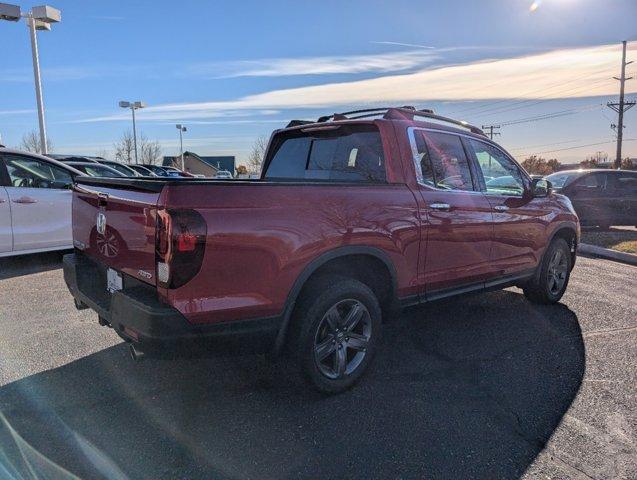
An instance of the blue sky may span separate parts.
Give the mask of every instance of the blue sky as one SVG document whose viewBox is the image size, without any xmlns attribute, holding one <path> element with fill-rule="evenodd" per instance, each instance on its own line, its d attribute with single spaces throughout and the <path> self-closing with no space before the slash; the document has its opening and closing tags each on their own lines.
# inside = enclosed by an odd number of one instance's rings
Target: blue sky
<svg viewBox="0 0 637 480">
<path fill-rule="evenodd" d="M 502 124 L 500 142 L 519 158 L 532 153 L 573 163 L 599 150 L 614 154 L 612 123 L 617 116 L 604 105 L 617 97 L 618 85 L 611 77 L 619 74 L 621 39 L 637 40 L 637 0 L 626 0 L 533 0 L 430 1 L 324 1 L 320 2 L 198 1 L 86 1 L 56 0 L 51 4 L 62 10 L 62 22 L 39 36 L 47 125 L 56 152 L 91 154 L 112 149 L 113 142 L 130 126 L 129 113 L 117 108 L 118 99 L 141 100 L 150 106 L 139 114 L 138 130 L 161 143 L 165 154 L 177 153 L 179 135 L 173 124 L 186 123 L 185 148 L 203 154 L 236 154 L 241 162 L 256 137 L 268 134 L 292 118 L 315 118 L 324 113 L 377 105 L 412 104 L 477 124 Z M 0 134 L 5 145 L 16 146 L 24 133 L 37 127 L 28 32 L 23 23 L 0 22 Z M 626 114 L 625 139 L 637 138 L 637 107 Z M 624 153 L 637 158 L 637 141 L 626 141 Z M 629 59 L 637 59 L 637 41 L 630 44 Z M 637 93 L 637 79 L 626 84 L 628 93 Z M 628 67 L 628 74 L 637 75 L 637 63 Z"/>
</svg>

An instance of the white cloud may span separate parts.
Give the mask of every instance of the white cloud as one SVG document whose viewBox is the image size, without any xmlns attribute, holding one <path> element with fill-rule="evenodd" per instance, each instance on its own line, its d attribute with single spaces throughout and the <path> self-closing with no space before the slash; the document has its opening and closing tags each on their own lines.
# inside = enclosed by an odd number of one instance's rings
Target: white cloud
<svg viewBox="0 0 637 480">
<path fill-rule="evenodd" d="M 356 74 L 368 72 L 378 72 L 382 73 L 408 70 L 423 66 L 437 58 L 436 54 L 420 50 L 381 54 L 309 57 L 299 58 L 276 58 L 253 60 L 246 60 L 227 62 L 217 62 L 197 64 L 186 67 L 184 74 L 190 77 L 194 76 L 213 78 L 264 77 L 307 75 L 342 74 Z"/>
<path fill-rule="evenodd" d="M 502 99 L 550 99 L 613 95 L 617 93 L 617 82 L 611 78 L 618 69 L 620 50 L 615 44 L 589 47 L 557 50 L 512 58 L 489 60 L 422 70 L 400 75 L 388 75 L 370 79 L 277 90 L 243 97 L 234 100 L 172 104 L 150 107 L 139 113 L 139 118 L 145 120 L 171 120 L 198 119 L 222 116 L 227 111 L 247 111 L 270 109 L 325 108 L 330 107 L 378 104 L 382 103 L 399 104 L 406 102 L 485 100 Z M 90 121 L 128 120 L 128 115 L 120 114 L 85 120 Z M 637 44 L 633 43 L 629 47 L 632 52 L 637 51 Z M 628 86 L 635 91 L 637 84 Z"/>
<path fill-rule="evenodd" d="M 0 115 L 11 115 L 30 114 L 35 112 L 35 110 L 33 109 L 17 109 L 13 110 L 0 110 Z"/>
<path fill-rule="evenodd" d="M 80 66 L 71 66 L 49 67 L 42 69 L 42 77 L 43 81 L 69 81 L 84 80 L 94 78 L 132 76 L 146 75 L 145 76 L 157 75 L 156 69 L 147 66 L 137 65 L 128 66 L 122 65 L 84 65 Z M 0 82 L 33 82 L 33 72 L 29 69 L 3 69 L 0 73 Z"/>
<path fill-rule="evenodd" d="M 390 41 L 372 41 L 369 43 L 384 45 L 398 46 L 405 47 L 415 48 L 428 49 L 435 49 L 436 47 L 424 45 L 407 43 L 398 42 Z"/>
</svg>

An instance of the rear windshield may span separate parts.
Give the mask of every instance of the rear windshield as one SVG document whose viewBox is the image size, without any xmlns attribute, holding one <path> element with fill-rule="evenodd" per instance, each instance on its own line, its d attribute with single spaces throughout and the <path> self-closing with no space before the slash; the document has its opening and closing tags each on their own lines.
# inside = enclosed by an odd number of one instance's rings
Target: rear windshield
<svg viewBox="0 0 637 480">
<path fill-rule="evenodd" d="M 105 163 L 107 166 L 114 169 L 120 173 L 124 176 L 130 176 L 134 174 L 134 170 L 130 169 L 124 165 L 118 164 L 114 162 L 112 163 Z"/>
<path fill-rule="evenodd" d="M 384 155 L 380 133 L 375 125 L 360 125 L 350 126 L 342 125 L 335 129 L 323 130 L 309 129 L 305 131 L 300 130 L 292 133 L 286 133 L 274 139 L 269 163 L 264 178 L 268 179 L 340 181 L 345 182 L 382 182 L 386 181 Z"/>
</svg>

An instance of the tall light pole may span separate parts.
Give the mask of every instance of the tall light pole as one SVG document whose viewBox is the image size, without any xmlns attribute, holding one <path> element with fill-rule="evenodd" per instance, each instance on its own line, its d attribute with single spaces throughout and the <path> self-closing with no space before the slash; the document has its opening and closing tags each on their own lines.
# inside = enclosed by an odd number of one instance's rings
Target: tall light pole
<svg viewBox="0 0 637 480">
<path fill-rule="evenodd" d="M 122 108 L 130 108 L 132 112 L 133 129 L 134 143 L 135 163 L 138 164 L 138 152 L 137 148 L 136 127 L 135 110 L 138 109 L 145 108 L 146 106 L 143 102 L 139 101 L 132 102 L 126 101 L 120 101 L 118 105 Z"/>
<path fill-rule="evenodd" d="M 182 134 L 187 131 L 187 128 L 181 124 L 177 124 L 176 127 L 179 131 L 180 141 L 180 149 L 181 167 L 182 171 L 185 171 L 184 161 L 183 148 L 183 139 Z"/>
<path fill-rule="evenodd" d="M 30 12 L 22 13 L 19 6 L 10 4 L 0 3 L 0 20 L 17 21 L 21 18 L 25 18 L 29 30 L 32 50 L 32 57 L 38 114 L 40 137 L 40 147 L 41 153 L 45 155 L 48 153 L 44 109 L 44 105 L 42 91 L 36 30 L 51 30 L 51 23 L 58 23 L 61 19 L 61 12 L 54 8 L 46 5 L 42 6 L 33 7 Z"/>
</svg>

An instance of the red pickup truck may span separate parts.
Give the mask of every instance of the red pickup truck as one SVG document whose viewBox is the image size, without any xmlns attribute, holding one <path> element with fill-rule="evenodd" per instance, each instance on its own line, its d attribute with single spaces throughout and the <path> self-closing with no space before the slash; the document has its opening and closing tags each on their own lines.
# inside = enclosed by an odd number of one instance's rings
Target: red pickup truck
<svg viewBox="0 0 637 480">
<path fill-rule="evenodd" d="M 530 178 L 512 157 L 475 127 L 409 106 L 334 114 L 314 122 L 294 121 L 271 136 L 259 181 L 130 178 L 124 179 L 77 178 L 72 206 L 74 253 L 64 257 L 64 277 L 78 308 L 90 307 L 98 313 L 100 323 L 113 329 L 129 343 L 134 355 L 193 339 L 212 337 L 232 338 L 257 337 L 298 361 L 310 383 L 325 393 L 343 391 L 359 379 L 375 354 L 383 318 L 394 309 L 467 292 L 519 286 L 531 302 L 556 303 L 565 291 L 574 262 L 579 236 L 579 221 L 567 197 L 553 193 L 547 180 Z"/>
</svg>

